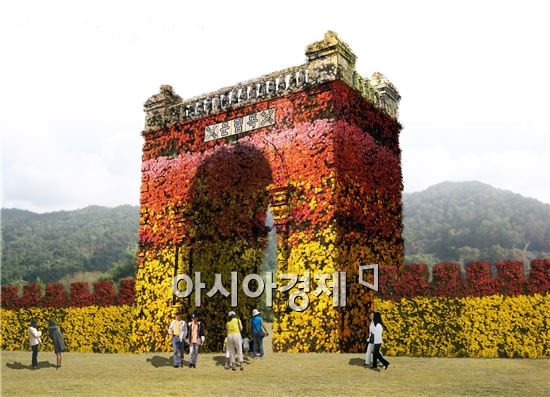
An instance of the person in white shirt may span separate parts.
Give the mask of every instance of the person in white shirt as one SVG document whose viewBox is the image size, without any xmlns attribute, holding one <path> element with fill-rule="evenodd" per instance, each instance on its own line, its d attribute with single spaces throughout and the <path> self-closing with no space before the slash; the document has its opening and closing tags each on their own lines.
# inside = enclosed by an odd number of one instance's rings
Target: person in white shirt
<svg viewBox="0 0 550 397">
<path fill-rule="evenodd" d="M 38 364 L 37 360 L 38 354 L 38 345 L 42 342 L 41 340 L 42 332 L 36 329 L 37 323 L 37 319 L 32 319 L 28 332 L 29 340 L 32 351 L 32 369 L 38 369 Z"/>
<path fill-rule="evenodd" d="M 224 367 L 225 369 L 229 369 L 230 367 L 230 363 L 231 353 L 227 346 L 228 344 L 228 338 L 226 337 L 224 341 L 223 348 L 224 353 L 225 351 L 225 363 Z"/>
<path fill-rule="evenodd" d="M 245 358 L 246 357 L 248 357 L 248 355 L 250 348 L 250 339 L 246 336 L 245 335 L 242 339 L 243 350 Z"/>
<path fill-rule="evenodd" d="M 370 312 L 369 315 L 370 322 L 369 326 L 369 330 L 368 343 L 364 365 L 369 366 L 371 366 L 371 360 L 374 347 L 374 329 L 375 327 L 373 319 L 374 315 L 374 312 Z"/>
<path fill-rule="evenodd" d="M 175 368 L 179 367 L 183 367 L 184 349 L 184 340 L 187 338 L 188 330 L 186 322 L 182 320 L 181 316 L 178 312 L 173 320 L 170 325 L 168 331 L 171 341 L 174 353 L 173 360 L 173 364 Z"/>
<path fill-rule="evenodd" d="M 385 360 L 380 351 L 380 349 L 382 342 L 383 324 L 380 312 L 375 312 L 373 318 L 373 322 L 375 326 L 373 334 L 374 334 L 374 345 L 373 362 L 371 368 L 377 368 L 377 361 L 379 360 L 386 369 L 389 367 L 390 363 L 386 360 Z"/>
</svg>

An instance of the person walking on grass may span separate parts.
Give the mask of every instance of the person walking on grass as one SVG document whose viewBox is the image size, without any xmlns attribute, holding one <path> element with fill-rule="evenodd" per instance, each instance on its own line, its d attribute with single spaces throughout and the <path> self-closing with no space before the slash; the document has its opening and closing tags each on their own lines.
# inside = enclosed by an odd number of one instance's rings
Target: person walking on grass
<svg viewBox="0 0 550 397">
<path fill-rule="evenodd" d="M 62 363 L 62 352 L 66 352 L 66 346 L 60 329 L 57 325 L 54 320 L 49 320 L 49 325 L 48 332 L 53 344 L 56 357 L 56 368 L 60 368 Z"/>
<path fill-rule="evenodd" d="M 225 362 L 224 367 L 225 369 L 229 369 L 230 367 L 230 362 L 231 354 L 228 348 L 228 339 L 226 335 L 223 346 L 223 350 L 225 353 Z"/>
<path fill-rule="evenodd" d="M 375 327 L 373 319 L 374 317 L 374 312 L 370 312 L 369 315 L 370 322 L 369 326 L 369 330 L 368 343 L 364 365 L 368 366 L 372 366 L 371 360 L 374 347 L 374 329 Z"/>
<path fill-rule="evenodd" d="M 241 337 L 242 337 L 242 341 L 243 351 L 244 357 L 248 357 L 248 354 L 250 350 L 250 340 L 246 334 L 242 334 Z"/>
<path fill-rule="evenodd" d="M 188 325 L 189 340 L 190 352 L 189 350 L 190 357 L 190 361 L 189 368 L 196 368 L 196 363 L 198 358 L 199 346 L 204 343 L 205 338 L 204 333 L 203 325 L 198 319 L 198 315 L 194 313 L 191 315 L 192 321 Z"/>
<path fill-rule="evenodd" d="M 240 365 L 240 371 L 244 370 L 243 365 L 242 341 L 241 337 L 241 333 L 243 329 L 242 323 L 237 317 L 235 311 L 230 311 L 228 314 L 228 320 L 226 324 L 227 336 L 227 349 L 230 353 L 230 365 L 232 370 L 235 370 L 235 357 L 236 355 Z"/>
<path fill-rule="evenodd" d="M 173 360 L 173 364 L 174 368 L 183 367 L 184 349 L 184 340 L 187 336 L 188 331 L 186 322 L 182 320 L 180 313 L 176 313 L 175 318 L 171 323 L 168 330 L 169 336 L 170 337 L 174 353 Z"/>
<path fill-rule="evenodd" d="M 373 352 L 374 350 L 373 358 L 373 362 L 371 368 L 376 369 L 378 359 L 386 369 L 386 371 L 390 364 L 387 360 L 385 360 L 380 351 L 380 348 L 383 342 L 382 338 L 383 328 L 383 324 L 380 312 L 375 312 L 373 318 L 374 326 L 375 324 L 374 331 L 374 345 Z"/>
<path fill-rule="evenodd" d="M 253 341 L 252 346 L 252 355 L 255 360 L 259 356 L 262 360 L 264 356 L 263 343 L 263 338 L 268 335 L 267 331 L 265 327 L 259 310 L 254 309 L 252 313 L 252 317 L 250 321 Z"/>
<path fill-rule="evenodd" d="M 38 345 L 42 342 L 41 337 L 43 332 L 36 330 L 37 324 L 37 320 L 32 318 L 28 331 L 28 335 L 30 344 L 32 351 L 32 369 L 38 369 L 38 363 L 37 359 L 38 355 Z"/>
</svg>

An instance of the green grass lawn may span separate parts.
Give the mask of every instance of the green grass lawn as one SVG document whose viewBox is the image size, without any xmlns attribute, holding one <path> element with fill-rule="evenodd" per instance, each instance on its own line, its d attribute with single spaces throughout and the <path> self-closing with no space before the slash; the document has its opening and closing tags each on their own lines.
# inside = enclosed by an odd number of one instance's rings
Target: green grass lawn
<svg viewBox="0 0 550 397">
<path fill-rule="evenodd" d="M 65 353 L 63 367 L 56 370 L 54 352 L 39 352 L 39 370 L 30 370 L 31 352 L 1 351 L 1 386 L 2 396 L 168 396 L 223 395 L 242 396 L 285 395 L 308 396 L 329 395 L 333 396 L 350 395 L 377 396 L 550 396 L 550 360 L 506 359 L 459 359 L 388 357 L 391 364 L 388 370 L 371 370 L 363 367 L 364 354 L 298 353 L 274 353 L 268 350 L 263 360 L 246 360 L 244 372 L 223 369 L 224 354 L 200 354 L 196 369 L 172 367 L 171 353 L 126 354 Z M 269 338 L 264 345 L 270 346 Z"/>
</svg>

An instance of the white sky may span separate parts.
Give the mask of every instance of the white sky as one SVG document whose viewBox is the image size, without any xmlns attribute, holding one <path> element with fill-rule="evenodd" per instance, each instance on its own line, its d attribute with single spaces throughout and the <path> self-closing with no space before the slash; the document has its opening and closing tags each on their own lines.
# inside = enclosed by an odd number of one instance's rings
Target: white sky
<svg viewBox="0 0 550 397">
<path fill-rule="evenodd" d="M 419 191 L 441 181 L 477 180 L 550 203 L 550 137 L 548 97 L 550 91 L 548 39 L 550 32 L 545 1 L 466 1 L 448 2 L 402 1 L 205 1 L 16 1 L 0 4 L 0 129 L 2 136 L 2 205 L 40 212 L 80 208 L 92 204 L 111 206 L 139 203 L 140 171 L 144 101 L 164 84 L 171 84 L 184 99 L 304 62 L 305 45 L 323 38 L 325 30 L 335 30 L 358 56 L 357 69 L 364 76 L 380 70 L 396 85 L 402 95 L 400 120 L 404 127 L 401 138 L 405 192 Z"/>
</svg>

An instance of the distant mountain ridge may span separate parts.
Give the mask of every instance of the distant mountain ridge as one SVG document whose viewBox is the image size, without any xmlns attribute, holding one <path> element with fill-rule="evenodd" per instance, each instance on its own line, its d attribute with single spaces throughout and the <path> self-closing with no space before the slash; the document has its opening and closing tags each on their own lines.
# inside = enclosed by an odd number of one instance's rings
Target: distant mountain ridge
<svg viewBox="0 0 550 397">
<path fill-rule="evenodd" d="M 443 182 L 420 192 L 404 194 L 404 235 L 406 250 L 406 261 L 432 264 L 441 261 L 453 261 L 466 262 L 477 260 L 488 260 L 493 263 L 500 260 L 517 259 L 527 261 L 532 258 L 550 257 L 550 205 L 478 182 Z M 63 211 L 41 214 L 19 209 L 1 209 L 1 274 L 2 286 L 21 280 L 31 282 L 38 277 L 45 282 L 52 282 L 77 272 L 110 272 L 119 267 L 113 274 L 130 274 L 138 238 L 139 206 L 125 205 L 113 208 L 93 206 L 73 211 Z"/>
<path fill-rule="evenodd" d="M 2 223 L 1 227 L 2 267 L 1 279 L 3 285 L 19 280 L 34 281 L 37 277 L 46 282 L 56 281 L 69 274 L 94 271 L 99 272 L 109 271 L 115 263 L 124 259 L 127 248 L 137 245 L 139 208 L 135 206 L 125 205 L 112 208 L 94 206 L 72 211 L 63 211 L 40 214 L 18 209 L 1 209 Z"/>
<path fill-rule="evenodd" d="M 492 262 L 505 259 L 518 259 L 527 260 L 533 257 L 547 256 L 550 251 L 550 205 L 506 190 L 498 189 L 480 182 L 443 182 L 417 193 L 408 193 L 403 195 L 404 211 L 404 236 L 406 247 L 406 254 L 410 257 L 419 255 L 432 256 L 433 260 L 467 262 L 477 260 L 488 260 Z"/>
</svg>

